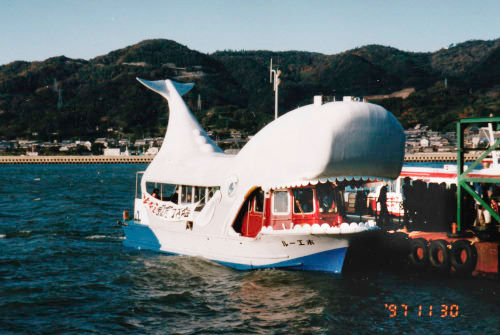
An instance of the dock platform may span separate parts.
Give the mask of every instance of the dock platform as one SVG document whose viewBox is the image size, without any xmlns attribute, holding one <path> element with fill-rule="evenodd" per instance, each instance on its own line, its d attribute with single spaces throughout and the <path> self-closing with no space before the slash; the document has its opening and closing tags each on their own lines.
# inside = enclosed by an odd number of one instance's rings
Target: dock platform
<svg viewBox="0 0 500 335">
<path fill-rule="evenodd" d="M 418 269 L 431 268 L 435 271 L 442 272 L 457 272 L 461 274 L 472 274 L 473 276 L 488 275 L 494 275 L 498 276 L 500 267 L 500 241 L 483 241 L 472 234 L 461 236 L 450 237 L 450 235 L 444 232 L 407 232 L 399 230 L 398 235 L 405 234 L 408 242 L 409 254 L 409 260 L 412 265 Z"/>
</svg>

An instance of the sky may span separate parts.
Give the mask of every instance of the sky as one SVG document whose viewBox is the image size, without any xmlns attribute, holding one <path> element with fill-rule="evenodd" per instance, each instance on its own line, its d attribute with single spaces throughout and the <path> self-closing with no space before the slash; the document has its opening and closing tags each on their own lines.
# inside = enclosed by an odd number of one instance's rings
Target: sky
<svg viewBox="0 0 500 335">
<path fill-rule="evenodd" d="M 0 0 L 0 64 L 6 64 L 16 60 L 41 61 L 51 57 L 63 55 L 72 58 L 90 59 L 139 42 L 146 39 L 161 38 L 173 40 L 194 50 L 209 53 L 219 50 L 271 50 L 275 51 L 296 50 L 334 54 L 368 44 L 378 44 L 395 47 L 401 50 L 421 52 L 435 51 L 454 43 L 458 43 L 473 39 L 489 40 L 500 38 L 500 0 L 467 1 L 463 0 L 349 0 L 345 1 L 325 0 L 148 0 Z"/>
</svg>

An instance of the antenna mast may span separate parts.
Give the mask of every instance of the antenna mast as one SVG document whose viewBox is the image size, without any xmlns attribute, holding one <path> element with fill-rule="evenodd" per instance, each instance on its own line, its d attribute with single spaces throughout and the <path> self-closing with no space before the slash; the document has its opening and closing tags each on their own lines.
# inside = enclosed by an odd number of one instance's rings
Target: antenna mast
<svg viewBox="0 0 500 335">
<path fill-rule="evenodd" d="M 273 86 L 275 94 L 275 119 L 279 118 L 278 117 L 278 87 L 280 83 L 279 75 L 280 77 L 281 73 L 282 72 L 278 69 L 273 69 L 272 61 L 272 57 L 271 59 L 270 64 L 270 83 L 273 83 L 273 77 L 274 79 L 274 84 Z"/>
</svg>

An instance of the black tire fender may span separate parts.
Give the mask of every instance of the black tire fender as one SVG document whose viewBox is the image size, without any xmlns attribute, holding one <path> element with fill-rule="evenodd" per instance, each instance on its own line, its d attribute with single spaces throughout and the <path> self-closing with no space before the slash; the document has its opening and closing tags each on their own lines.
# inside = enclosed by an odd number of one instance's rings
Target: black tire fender
<svg viewBox="0 0 500 335">
<path fill-rule="evenodd" d="M 410 239 L 410 251 L 409 258 L 413 266 L 420 269 L 427 267 L 429 260 L 429 250 L 427 244 L 427 240 L 420 238 Z M 419 250 L 422 250 L 422 258 L 419 254 Z"/>
<path fill-rule="evenodd" d="M 477 263 L 477 250 L 475 246 L 466 240 L 459 240 L 452 243 L 451 252 L 450 251 L 451 260 L 451 264 L 457 273 L 464 274 L 471 274 L 475 268 Z M 462 252 L 465 252 L 466 257 L 465 260 L 462 260 Z"/>
<path fill-rule="evenodd" d="M 449 245 L 448 241 L 441 239 L 431 241 L 429 248 L 429 260 L 432 266 L 436 269 L 440 271 L 449 271 L 450 267 Z M 441 252 L 441 259 L 438 257 Z"/>
</svg>

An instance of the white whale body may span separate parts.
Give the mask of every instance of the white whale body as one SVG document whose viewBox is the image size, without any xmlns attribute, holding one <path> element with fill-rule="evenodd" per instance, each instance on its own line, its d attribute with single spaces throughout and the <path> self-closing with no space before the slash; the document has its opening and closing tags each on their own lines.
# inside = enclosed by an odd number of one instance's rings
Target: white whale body
<svg viewBox="0 0 500 335">
<path fill-rule="evenodd" d="M 126 235 L 124 246 L 177 254 L 201 256 L 240 269 L 275 267 L 340 272 L 349 239 L 347 235 L 374 229 L 374 224 L 338 224 L 331 221 L 334 216 L 333 209 L 322 211 L 319 197 L 321 185 L 335 186 L 355 182 L 397 178 L 402 167 L 405 139 L 402 127 L 392 114 L 378 105 L 360 102 L 335 102 L 318 105 L 308 105 L 289 112 L 265 126 L 235 155 L 225 154 L 206 133 L 189 110 L 182 98 L 194 84 L 181 84 L 170 80 L 148 81 L 137 78 L 142 84 L 166 98 L 169 105 L 169 121 L 163 144 L 141 179 L 141 198 L 135 200 L 134 218 L 123 227 Z M 158 185 L 177 185 L 185 199 L 175 203 L 152 197 L 147 183 Z M 181 208 L 202 208 L 183 220 L 163 215 Z M 302 193 L 312 197 L 307 210 L 295 204 Z M 196 199 L 197 191 L 208 195 L 209 187 L 217 191 L 209 197 Z M 278 206 L 284 206 L 289 212 L 279 212 Z M 194 196 L 190 201 L 185 194 L 190 193 Z M 259 200 L 264 208 L 257 208 Z M 158 208 L 164 209 L 160 216 Z"/>
</svg>

